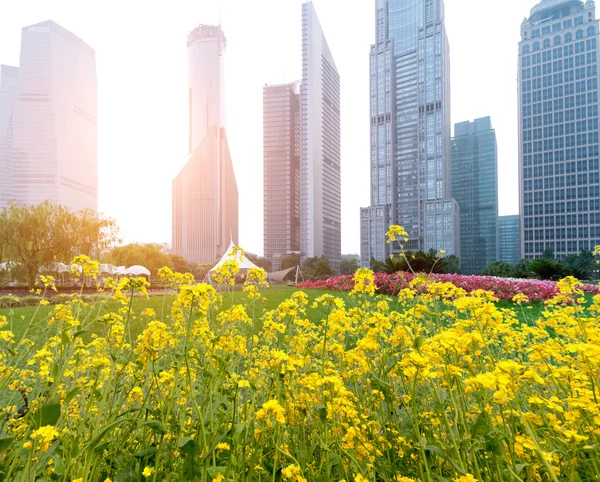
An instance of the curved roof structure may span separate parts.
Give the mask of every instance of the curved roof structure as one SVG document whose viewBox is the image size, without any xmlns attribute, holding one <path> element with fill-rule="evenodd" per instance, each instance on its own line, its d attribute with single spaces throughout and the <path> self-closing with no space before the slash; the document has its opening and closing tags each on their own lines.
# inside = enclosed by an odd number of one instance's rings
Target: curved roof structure
<svg viewBox="0 0 600 482">
<path fill-rule="evenodd" d="M 580 5 L 584 5 L 580 0 L 543 0 L 531 9 L 531 17 L 546 10 L 549 10 L 562 5 L 573 5 L 577 4 Z"/>
</svg>

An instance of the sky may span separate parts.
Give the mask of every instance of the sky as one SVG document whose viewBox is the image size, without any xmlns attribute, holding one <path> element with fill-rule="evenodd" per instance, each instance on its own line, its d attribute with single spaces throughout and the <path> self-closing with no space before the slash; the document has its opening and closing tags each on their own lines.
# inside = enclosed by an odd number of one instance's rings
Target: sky
<svg viewBox="0 0 600 482">
<path fill-rule="evenodd" d="M 228 40 L 226 67 L 228 137 L 239 189 L 240 243 L 248 252 L 263 254 L 262 171 L 262 88 L 265 83 L 290 82 L 301 78 L 301 0 L 125 0 L 21 0 L 4 9 L 0 21 L 0 64 L 19 65 L 21 27 L 51 19 L 76 34 L 96 50 L 99 91 L 99 209 L 117 221 L 123 241 L 171 243 L 171 182 L 186 162 L 188 133 L 186 36 L 197 24 L 222 24 Z M 518 214 L 518 171 L 517 60 L 521 21 L 539 0 L 445 0 L 446 24 L 450 46 L 452 104 L 452 124 L 490 115 L 498 137 L 500 215 Z M 374 0 L 313 0 L 341 77 L 342 141 L 342 253 L 360 253 L 359 208 L 369 205 L 369 48 L 374 39 Z"/>
</svg>

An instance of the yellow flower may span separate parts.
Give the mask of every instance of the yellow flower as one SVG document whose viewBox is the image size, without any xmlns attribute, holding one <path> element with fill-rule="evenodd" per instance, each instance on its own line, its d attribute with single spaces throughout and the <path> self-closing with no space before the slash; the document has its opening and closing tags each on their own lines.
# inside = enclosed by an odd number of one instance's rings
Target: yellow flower
<svg viewBox="0 0 600 482">
<path fill-rule="evenodd" d="M 40 428 L 36 430 L 31 434 L 30 439 L 37 441 L 37 449 L 41 452 L 45 452 L 50 446 L 53 440 L 58 437 L 59 433 L 54 426 L 48 425 Z"/>
<path fill-rule="evenodd" d="M 222 443 L 224 442 L 217 444 L 216 449 L 219 450 L 227 451 L 230 450 L 230 445 L 227 443 Z"/>
<path fill-rule="evenodd" d="M 153 475 L 155 471 L 155 469 L 151 467 L 147 466 L 146 466 L 142 472 L 142 475 L 146 478 L 147 478 Z"/>
<path fill-rule="evenodd" d="M 282 470 L 282 474 L 284 478 L 284 480 L 292 482 L 307 482 L 307 479 L 302 476 L 302 472 L 300 468 L 296 465 L 290 465 Z"/>
<path fill-rule="evenodd" d="M 400 226 L 396 225 L 391 225 L 389 228 L 388 232 L 386 233 L 387 239 L 387 243 L 389 244 L 399 239 L 397 238 L 406 238 L 408 235 L 404 228 Z"/>
<path fill-rule="evenodd" d="M 261 422 L 267 420 L 268 425 L 271 426 L 271 418 L 275 419 L 280 425 L 286 423 L 285 414 L 285 410 L 281 406 L 277 400 L 270 400 L 263 404 L 262 408 L 256 413 L 256 419 Z"/>
<path fill-rule="evenodd" d="M 222 473 L 219 473 L 216 477 L 212 479 L 212 482 L 222 482 L 224 479 L 224 477 Z"/>
<path fill-rule="evenodd" d="M 472 475 L 468 473 L 464 476 L 462 476 L 458 478 L 453 479 L 453 482 L 478 482 L 473 475 Z"/>
</svg>

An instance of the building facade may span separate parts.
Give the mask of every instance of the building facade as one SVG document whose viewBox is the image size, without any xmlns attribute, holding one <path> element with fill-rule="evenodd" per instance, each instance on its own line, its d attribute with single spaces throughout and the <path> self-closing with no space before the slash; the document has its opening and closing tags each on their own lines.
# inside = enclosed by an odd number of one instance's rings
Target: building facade
<svg viewBox="0 0 600 482">
<path fill-rule="evenodd" d="M 499 245 L 499 255 L 498 260 L 507 262 L 511 264 L 517 264 L 521 259 L 521 247 L 520 224 L 520 215 L 511 215 L 509 216 L 500 216 L 498 219 Z"/>
<path fill-rule="evenodd" d="M 272 263 L 274 271 L 279 271 L 282 260 L 290 253 L 300 251 L 300 84 L 296 82 L 290 84 L 274 85 L 266 85 L 263 90 L 263 142 L 264 208 L 264 256 Z"/>
<path fill-rule="evenodd" d="M 563 259 L 569 254 L 591 249 L 600 242 L 600 184 L 598 102 L 598 34 L 599 28 L 594 0 L 542 0 L 521 24 L 521 41 L 519 45 L 519 171 L 521 226 L 521 252 L 525 259 L 539 258 L 546 249 L 551 249 L 557 258 Z"/>
<path fill-rule="evenodd" d="M 303 72 L 301 91 L 301 254 L 303 259 L 311 257 L 325 257 L 336 271 L 341 258 L 341 135 L 340 112 L 340 77 L 313 4 L 309 2 L 302 5 L 302 50 Z"/>
<path fill-rule="evenodd" d="M 12 156 L 14 113 L 14 104 L 17 96 L 18 80 L 18 68 L 1 64 L 0 69 L 0 209 L 4 208 L 13 198 L 12 191 L 13 178 L 12 167 Z"/>
<path fill-rule="evenodd" d="M 498 260 L 498 171 L 496 135 L 489 117 L 455 124 L 454 136 L 452 140 L 452 193 L 460 208 L 460 236 L 461 250 L 460 255 L 461 271 L 466 274 L 480 274 L 488 264 Z"/>
<path fill-rule="evenodd" d="M 98 147 L 96 63 L 94 50 L 77 36 L 50 20 L 23 28 L 17 90 L 14 102 L 11 164 L 12 176 L 12 199 L 27 204 L 36 204 L 46 201 L 67 206 L 74 210 L 85 209 L 98 210 Z"/>
<path fill-rule="evenodd" d="M 450 71 L 449 50 L 445 27 L 444 6 L 443 0 L 376 0 L 376 42 L 371 47 L 370 59 L 371 191 L 371 207 L 387 207 L 374 213 L 387 211 L 390 218 L 382 220 L 386 225 L 399 224 L 410 234 L 405 249 L 427 251 L 432 249 L 458 255 L 460 251 L 459 233 L 454 231 L 458 214 L 456 202 L 451 199 L 450 108 Z M 370 234 L 363 230 L 361 234 L 361 255 L 363 267 L 368 265 L 372 256 L 381 261 L 384 257 L 394 252 L 397 247 L 385 245 L 385 237 L 369 238 Z M 361 227 L 371 232 L 379 231 L 370 227 L 369 219 L 376 224 L 381 220 L 370 217 L 371 208 L 361 209 Z M 433 202 L 434 210 L 427 211 L 427 204 Z M 440 201 L 440 212 L 434 209 Z M 445 211 L 444 206 L 449 206 L 450 211 Z"/>
<path fill-rule="evenodd" d="M 172 249 L 174 253 L 182 256 L 189 262 L 212 264 L 225 253 L 231 242 L 238 243 L 238 191 L 226 133 L 226 113 L 224 97 L 226 38 L 220 26 L 200 25 L 189 34 L 187 41 L 189 70 L 188 82 L 189 108 L 189 159 L 172 184 Z"/>
</svg>

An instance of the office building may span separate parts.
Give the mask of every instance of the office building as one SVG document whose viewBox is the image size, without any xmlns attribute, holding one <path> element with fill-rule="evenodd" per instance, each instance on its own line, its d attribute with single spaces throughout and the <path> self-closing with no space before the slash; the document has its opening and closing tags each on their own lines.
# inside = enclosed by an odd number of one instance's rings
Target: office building
<svg viewBox="0 0 600 482">
<path fill-rule="evenodd" d="M 404 248 L 417 251 L 444 250 L 449 254 L 460 255 L 459 226 L 459 208 L 451 193 L 450 106 L 450 73 L 449 50 L 445 27 L 444 0 L 376 0 L 376 42 L 371 47 L 370 59 L 371 191 L 371 207 L 361 209 L 361 257 L 363 266 L 368 266 L 371 257 L 381 261 L 388 255 L 398 251 L 398 245 L 387 246 L 381 232 L 385 232 L 390 224 L 399 224 L 405 228 L 410 238 Z"/>
<path fill-rule="evenodd" d="M 189 134 L 189 159 L 173 182 L 172 221 L 172 249 L 174 253 L 183 256 L 188 262 L 213 263 L 226 252 L 231 242 L 238 243 L 238 191 L 226 133 L 226 111 L 224 98 L 226 39 L 220 26 L 201 25 L 190 33 L 187 40 L 188 58 Z"/>
<path fill-rule="evenodd" d="M 12 165 L 13 123 L 14 105 L 17 93 L 18 81 L 18 68 L 1 64 L 0 69 L 0 210 L 4 207 L 13 199 L 12 190 Z"/>
<path fill-rule="evenodd" d="M 600 243 L 600 182 L 598 104 L 598 34 L 599 28 L 594 0 L 541 0 L 522 23 L 519 50 L 519 174 L 521 225 L 521 253 L 527 259 L 538 258 L 549 248 L 557 258 L 564 259 L 567 255 L 591 249 Z"/>
<path fill-rule="evenodd" d="M 22 32 L 20 61 L 16 96 L 13 107 L 11 167 L 12 175 L 12 191 L 10 195 L 14 200 L 27 204 L 36 204 L 46 201 L 67 206 L 74 210 L 89 209 L 98 210 L 98 155 L 97 88 L 95 51 L 77 36 L 52 21 L 47 21 L 23 28 Z"/>
<path fill-rule="evenodd" d="M 340 110 L 340 79 L 334 60 L 318 18 L 313 4 L 309 2 L 302 5 L 302 51 L 303 73 L 301 89 L 301 252 L 303 260 L 310 257 L 325 257 L 335 271 L 339 265 L 341 254 L 341 139 Z"/>
<path fill-rule="evenodd" d="M 290 84 L 266 85 L 263 90 L 263 136 L 264 212 L 264 255 L 272 264 L 274 271 L 279 271 L 283 259 L 291 252 L 300 252 L 300 85 L 297 81 Z"/>
<path fill-rule="evenodd" d="M 484 117 L 471 122 L 463 122 L 455 124 L 454 137 L 452 141 L 452 193 L 460 208 L 460 234 L 461 250 L 460 254 L 461 272 L 468 274 L 480 274 L 486 266 L 498 259 L 498 171 L 496 135 L 489 117 Z"/>
<path fill-rule="evenodd" d="M 520 219 L 519 215 L 511 215 L 509 216 L 500 216 L 498 219 L 499 245 L 499 255 L 498 260 L 514 264 L 518 263 L 521 259 Z"/>
</svg>

